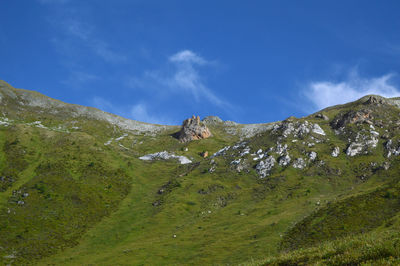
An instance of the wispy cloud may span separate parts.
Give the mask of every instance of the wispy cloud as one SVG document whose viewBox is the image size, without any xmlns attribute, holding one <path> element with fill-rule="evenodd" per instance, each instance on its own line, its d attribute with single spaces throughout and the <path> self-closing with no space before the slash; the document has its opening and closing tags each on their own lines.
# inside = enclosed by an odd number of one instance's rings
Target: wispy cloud
<svg viewBox="0 0 400 266">
<path fill-rule="evenodd" d="M 387 74 L 380 77 L 366 78 L 361 77 L 356 71 L 351 71 L 346 80 L 338 82 L 330 81 L 318 81 L 310 82 L 303 91 L 303 93 L 313 106 L 306 111 L 314 111 L 325 108 L 332 105 L 341 104 L 356 100 L 368 94 L 375 94 L 387 97 L 393 97 L 400 96 L 400 92 L 396 86 L 394 85 L 392 81 L 395 76 L 393 73 Z"/>
<path fill-rule="evenodd" d="M 107 62 L 112 63 L 117 63 L 126 61 L 127 57 L 113 50 L 107 42 L 97 37 L 95 33 L 95 27 L 88 23 L 84 22 L 77 18 L 70 18 L 62 21 L 61 26 L 66 34 L 68 38 L 74 38 L 80 41 L 82 45 L 88 48 L 95 54 Z"/>
<path fill-rule="evenodd" d="M 225 109 L 230 108 L 230 104 L 225 101 L 214 93 L 205 83 L 203 77 L 200 73 L 200 67 L 209 66 L 213 65 L 213 62 L 209 61 L 190 50 L 184 50 L 172 55 L 167 59 L 168 71 L 163 71 L 162 69 L 147 71 L 140 77 L 133 77 L 129 78 L 127 85 L 133 88 L 142 88 L 146 89 L 153 88 L 157 90 L 169 91 L 171 93 L 191 95 L 195 102 L 199 102 L 204 99 L 216 106 Z"/>
<path fill-rule="evenodd" d="M 78 82 L 83 83 L 91 81 L 98 80 L 99 78 L 98 76 L 88 73 L 80 71 L 73 71 L 71 76 L 70 79 L 72 79 Z"/>
<path fill-rule="evenodd" d="M 193 52 L 189 50 L 183 50 L 171 56 L 170 56 L 169 60 L 172 62 L 188 64 L 197 64 L 202 65 L 208 63 L 206 60 L 201 57 L 197 55 Z"/>
<path fill-rule="evenodd" d="M 98 109 L 116 114 L 126 118 L 132 119 L 138 121 L 155 124 L 166 125 L 175 125 L 176 123 L 164 115 L 160 114 L 152 113 L 149 109 L 148 105 L 146 103 L 142 102 L 127 106 L 115 105 L 101 97 L 97 96 L 92 99 L 91 104 Z"/>
<path fill-rule="evenodd" d="M 174 125 L 175 123 L 168 118 L 162 115 L 156 115 L 150 114 L 149 110 L 148 109 L 148 105 L 147 105 L 143 103 L 139 103 L 137 104 L 132 106 L 131 109 L 130 114 L 130 118 L 139 121 L 155 124 L 170 125 Z"/>
</svg>

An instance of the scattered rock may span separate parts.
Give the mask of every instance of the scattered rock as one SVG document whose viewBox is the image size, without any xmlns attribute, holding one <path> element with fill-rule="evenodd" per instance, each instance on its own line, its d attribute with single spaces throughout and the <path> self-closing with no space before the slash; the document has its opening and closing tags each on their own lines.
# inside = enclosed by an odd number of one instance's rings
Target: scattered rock
<svg viewBox="0 0 400 266">
<path fill-rule="evenodd" d="M 216 168 L 215 164 L 214 166 L 213 164 L 210 169 L 209 168 L 208 172 L 211 173 L 215 172 Z"/>
<path fill-rule="evenodd" d="M 314 116 L 317 118 L 318 118 L 322 119 L 326 121 L 330 120 L 329 119 L 325 114 L 319 113 L 318 114 Z"/>
<path fill-rule="evenodd" d="M 317 124 L 314 124 L 312 130 L 312 132 L 317 134 L 325 136 L 326 134 L 322 128 Z"/>
<path fill-rule="evenodd" d="M 340 153 L 340 148 L 336 146 L 336 148 L 335 146 L 331 154 L 332 157 L 338 157 Z"/>
<path fill-rule="evenodd" d="M 211 136 L 211 133 L 205 124 L 200 121 L 200 117 L 198 115 L 197 117 L 193 116 L 192 118 L 186 119 L 183 123 L 181 130 L 177 135 L 177 136 L 180 141 L 185 143 L 194 140 L 196 140 L 208 138 Z"/>
<path fill-rule="evenodd" d="M 230 163 L 232 165 L 237 165 L 241 162 L 241 158 L 240 158 L 236 160 L 235 160 Z"/>
<path fill-rule="evenodd" d="M 245 147 L 242 152 L 241 152 L 239 156 L 242 157 L 250 153 L 250 148 L 249 147 Z"/>
<path fill-rule="evenodd" d="M 317 158 L 317 153 L 315 151 L 311 151 L 309 154 L 309 158 L 312 162 L 313 161 Z"/>
<path fill-rule="evenodd" d="M 355 141 L 351 142 L 346 151 L 346 154 L 351 157 L 357 155 L 361 153 L 367 154 L 369 149 L 372 148 L 376 148 L 379 140 L 378 138 L 379 137 L 374 134 L 368 135 L 362 134 L 358 131 Z"/>
<path fill-rule="evenodd" d="M 246 160 L 242 160 L 241 158 L 238 159 L 233 161 L 229 164 L 233 165 L 235 170 L 240 173 L 241 172 L 248 169 L 248 165 L 246 164 Z"/>
<path fill-rule="evenodd" d="M 150 154 L 139 157 L 140 158 L 138 159 L 151 161 L 159 159 L 163 160 L 178 159 L 181 164 L 188 164 L 193 162 L 186 157 L 184 156 L 178 156 L 172 153 L 168 153 L 167 151 L 161 151 L 163 152 L 159 152 L 152 154 Z"/>
<path fill-rule="evenodd" d="M 288 146 L 287 144 L 282 145 L 281 143 L 277 143 L 277 145 L 275 149 L 275 151 L 278 155 L 282 156 L 283 154 L 287 152 Z"/>
<path fill-rule="evenodd" d="M 354 156 L 362 152 L 364 146 L 363 145 L 359 143 L 354 142 L 352 143 L 348 146 L 348 147 L 346 151 L 346 155 L 349 156 L 353 157 Z"/>
<path fill-rule="evenodd" d="M 288 155 L 290 154 L 286 154 L 284 155 L 280 157 L 279 157 L 278 161 L 279 165 L 284 166 L 290 165 L 289 164 L 291 160 L 290 156 Z"/>
<path fill-rule="evenodd" d="M 384 162 L 382 166 L 383 169 L 385 170 L 389 170 L 390 166 L 390 162 Z"/>
<path fill-rule="evenodd" d="M 256 169 L 257 172 L 261 178 L 265 178 L 265 177 L 270 175 L 270 173 L 276 162 L 275 158 L 271 156 L 268 156 L 266 159 L 261 161 L 257 164 Z"/>
<path fill-rule="evenodd" d="M 275 134 L 279 134 L 285 138 L 291 135 L 295 138 L 303 138 L 311 132 L 321 135 L 325 136 L 326 134 L 318 124 L 309 123 L 308 121 L 300 122 L 302 121 L 292 122 L 290 121 L 292 120 L 285 120 L 285 121 L 280 124 L 281 125 L 278 124 L 274 126 L 273 131 Z"/>
<path fill-rule="evenodd" d="M 204 151 L 200 154 L 203 158 L 207 158 L 209 154 L 208 151 Z"/>
<path fill-rule="evenodd" d="M 293 167 L 298 169 L 302 169 L 306 167 L 306 163 L 303 158 L 298 158 L 296 159 L 295 159 L 293 163 Z"/>
<path fill-rule="evenodd" d="M 396 147 L 394 147 L 393 142 L 390 138 L 385 144 L 384 146 L 386 151 L 386 157 L 389 158 L 393 155 L 396 156 L 400 155 L 400 146 Z"/>
<path fill-rule="evenodd" d="M 223 148 L 213 154 L 210 158 L 219 157 L 217 156 L 225 155 L 227 151 L 232 147 L 229 146 L 227 146 Z"/>
</svg>

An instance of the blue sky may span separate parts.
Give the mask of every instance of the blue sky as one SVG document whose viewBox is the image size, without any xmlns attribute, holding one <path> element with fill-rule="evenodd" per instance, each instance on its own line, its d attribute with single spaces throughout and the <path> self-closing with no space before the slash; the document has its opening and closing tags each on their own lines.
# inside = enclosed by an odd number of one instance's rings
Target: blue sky
<svg viewBox="0 0 400 266">
<path fill-rule="evenodd" d="M 307 115 L 327 106 L 354 100 L 366 94 L 374 93 L 390 97 L 399 96 L 400 38 L 400 1 L 306 1 L 253 1 L 121 0 L 0 0 L 1 13 L 0 20 L 0 78 L 19 88 L 31 89 L 66 102 L 92 106 L 129 118 L 152 123 L 177 124 L 193 114 L 202 116 L 217 115 L 223 119 L 246 123 L 270 122 L 284 119 L 291 115 L 299 117 Z"/>
</svg>

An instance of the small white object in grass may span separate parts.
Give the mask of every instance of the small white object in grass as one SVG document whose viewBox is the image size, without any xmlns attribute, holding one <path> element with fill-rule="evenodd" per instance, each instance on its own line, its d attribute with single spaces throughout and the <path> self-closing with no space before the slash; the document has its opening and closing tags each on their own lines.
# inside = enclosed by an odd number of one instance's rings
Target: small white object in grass
<svg viewBox="0 0 400 266">
<path fill-rule="evenodd" d="M 124 133 L 126 134 L 124 134 L 121 136 L 115 139 L 117 141 L 121 140 L 128 136 L 128 134 Z"/>
<path fill-rule="evenodd" d="M 111 144 L 113 140 L 113 138 L 112 138 L 105 143 L 103 144 L 106 146 Z"/>
<path fill-rule="evenodd" d="M 324 135 L 325 136 L 326 134 L 322 128 L 317 124 L 314 124 L 312 131 L 312 132 L 320 135 Z"/>
<path fill-rule="evenodd" d="M 211 212 L 209 209 L 208 211 L 209 215 Z"/>
<path fill-rule="evenodd" d="M 178 237 L 174 234 L 173 237 L 174 238 Z"/>
</svg>

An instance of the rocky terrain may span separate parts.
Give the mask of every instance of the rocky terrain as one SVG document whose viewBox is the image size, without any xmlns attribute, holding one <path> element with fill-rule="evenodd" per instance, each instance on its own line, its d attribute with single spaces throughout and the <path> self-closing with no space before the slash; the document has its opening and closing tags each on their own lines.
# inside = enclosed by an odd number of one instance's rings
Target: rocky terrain
<svg viewBox="0 0 400 266">
<path fill-rule="evenodd" d="M 63 103 L 32 91 L 16 89 L 2 81 L 0 89 L 0 264 L 78 265 L 184 264 L 353 265 L 363 264 L 396 265 L 400 264 L 400 215 L 400 178 L 400 99 L 368 95 L 354 102 L 327 108 L 303 118 L 290 117 L 285 120 L 272 123 L 243 125 L 213 116 L 188 118 L 179 126 L 153 125 L 122 118 L 97 109 Z"/>
</svg>

